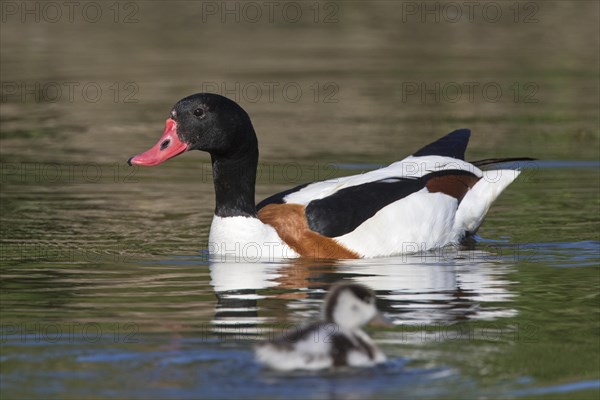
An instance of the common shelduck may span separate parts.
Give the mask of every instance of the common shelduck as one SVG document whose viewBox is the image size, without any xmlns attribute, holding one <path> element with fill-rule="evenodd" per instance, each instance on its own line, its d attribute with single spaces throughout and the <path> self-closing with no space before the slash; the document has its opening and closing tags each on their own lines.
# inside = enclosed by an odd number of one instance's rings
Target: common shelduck
<svg viewBox="0 0 600 400">
<path fill-rule="evenodd" d="M 386 361 L 386 357 L 361 328 L 364 325 L 375 319 L 385 321 L 380 315 L 375 304 L 375 295 L 371 290 L 362 285 L 350 283 L 343 283 L 332 286 L 324 302 L 322 309 L 322 319 L 309 325 L 301 327 L 297 329 L 291 328 L 275 339 L 258 345 L 255 352 L 257 361 L 272 369 L 281 370 L 291 370 L 298 369 L 313 370 L 344 366 L 361 367 L 369 367 Z"/>
<path fill-rule="evenodd" d="M 468 162 L 463 159 L 470 135 L 469 129 L 459 129 L 424 147 L 402 160 L 383 168 L 357 175 L 304 184 L 277 194 L 255 204 L 255 185 L 258 157 L 258 145 L 255 131 L 248 115 L 237 103 L 223 96 L 207 93 L 198 93 L 182 99 L 172 108 L 163 134 L 154 147 L 127 160 L 130 165 L 154 166 L 189 150 L 201 150 L 210 153 L 216 198 L 216 207 L 210 230 L 208 247 L 211 254 L 231 255 L 253 259 L 298 257 L 331 258 L 362 258 L 387 256 L 424 251 L 456 243 L 477 231 L 491 205 L 499 195 L 519 174 L 519 170 L 499 169 L 496 165 L 502 161 L 529 160 L 525 158 L 497 159 Z"/>
</svg>

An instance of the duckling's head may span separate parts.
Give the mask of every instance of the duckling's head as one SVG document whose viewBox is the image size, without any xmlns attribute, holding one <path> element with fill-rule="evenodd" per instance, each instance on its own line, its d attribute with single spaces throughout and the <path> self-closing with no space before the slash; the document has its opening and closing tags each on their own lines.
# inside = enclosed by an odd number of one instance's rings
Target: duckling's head
<svg viewBox="0 0 600 400">
<path fill-rule="evenodd" d="M 332 286 L 325 300 L 323 310 L 324 318 L 327 322 L 337 324 L 340 329 L 349 330 L 360 328 L 379 314 L 375 302 L 376 298 L 372 290 L 362 285 L 353 283 L 342 283 Z"/>
</svg>

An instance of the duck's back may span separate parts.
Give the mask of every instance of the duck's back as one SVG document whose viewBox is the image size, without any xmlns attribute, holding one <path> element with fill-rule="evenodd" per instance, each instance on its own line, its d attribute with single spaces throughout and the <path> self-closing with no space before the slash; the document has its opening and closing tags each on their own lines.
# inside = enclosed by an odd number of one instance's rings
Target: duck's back
<svg viewBox="0 0 600 400">
<path fill-rule="evenodd" d="M 492 203 L 498 196 L 518 175 L 518 171 L 504 170 L 484 171 L 463 159 L 470 135 L 469 129 L 459 129 L 424 147 L 410 156 L 387 167 L 361 174 L 302 185 L 270 197 L 257 205 L 259 219 L 273 227 L 298 254 L 327 258 L 352 258 L 385 256 L 423 251 L 458 242 L 466 235 L 475 233 Z"/>
</svg>

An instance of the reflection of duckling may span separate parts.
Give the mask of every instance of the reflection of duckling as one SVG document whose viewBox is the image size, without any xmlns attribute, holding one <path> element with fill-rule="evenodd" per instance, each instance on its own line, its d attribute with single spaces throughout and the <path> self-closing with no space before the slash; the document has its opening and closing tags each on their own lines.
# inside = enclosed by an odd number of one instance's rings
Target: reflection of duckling
<svg viewBox="0 0 600 400">
<path fill-rule="evenodd" d="M 273 369 L 282 370 L 304 369 L 312 370 L 343 366 L 366 367 L 385 362 L 387 358 L 371 340 L 368 335 L 361 330 L 362 326 L 375 319 L 383 320 L 376 308 L 374 293 L 366 287 L 358 284 L 342 283 L 333 286 L 326 297 L 323 308 L 323 319 L 314 323 L 283 335 L 273 340 L 260 344 L 256 350 L 256 357 L 258 361 Z"/>
</svg>

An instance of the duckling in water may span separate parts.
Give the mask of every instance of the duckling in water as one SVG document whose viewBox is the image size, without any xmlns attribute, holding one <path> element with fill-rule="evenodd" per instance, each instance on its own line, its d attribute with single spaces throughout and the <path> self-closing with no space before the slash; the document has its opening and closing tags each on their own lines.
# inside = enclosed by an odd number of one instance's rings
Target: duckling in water
<svg viewBox="0 0 600 400">
<path fill-rule="evenodd" d="M 298 369 L 313 370 L 344 366 L 361 367 L 370 367 L 386 361 L 386 357 L 361 328 L 364 325 L 373 320 L 384 322 L 375 305 L 375 295 L 370 289 L 362 285 L 351 283 L 342 283 L 332 286 L 325 300 L 322 310 L 322 320 L 316 322 L 267 342 L 260 344 L 256 349 L 256 359 L 261 363 L 273 369 L 280 370 L 291 370 Z"/>
</svg>

